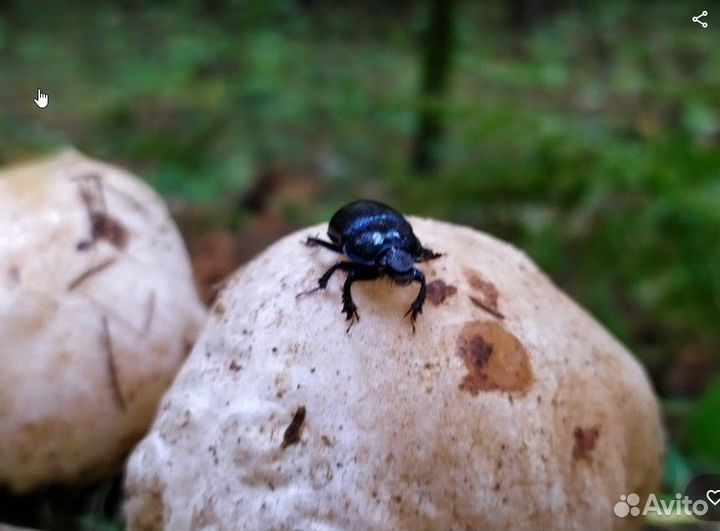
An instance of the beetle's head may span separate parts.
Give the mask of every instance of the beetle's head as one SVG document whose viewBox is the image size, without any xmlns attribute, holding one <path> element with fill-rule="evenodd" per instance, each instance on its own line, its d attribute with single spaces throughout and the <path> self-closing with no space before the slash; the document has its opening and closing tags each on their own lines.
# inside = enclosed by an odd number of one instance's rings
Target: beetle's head
<svg viewBox="0 0 720 531">
<path fill-rule="evenodd" d="M 401 284 L 406 284 L 412 282 L 414 275 L 414 260 L 412 256 L 404 250 L 396 248 L 390 248 L 381 254 L 378 260 L 378 265 L 385 269 L 386 274 L 394 281 Z"/>
</svg>

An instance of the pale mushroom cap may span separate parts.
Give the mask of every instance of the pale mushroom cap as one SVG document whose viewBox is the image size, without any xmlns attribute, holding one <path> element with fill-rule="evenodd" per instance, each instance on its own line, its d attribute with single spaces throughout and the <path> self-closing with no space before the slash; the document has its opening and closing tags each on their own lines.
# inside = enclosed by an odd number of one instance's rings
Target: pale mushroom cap
<svg viewBox="0 0 720 531">
<path fill-rule="evenodd" d="M 114 469 L 150 424 L 161 393 L 166 389 L 204 321 L 205 311 L 196 295 L 187 254 L 179 234 L 162 201 L 142 181 L 114 167 L 85 158 L 75 151 L 66 151 L 55 157 L 0 172 L 0 440 L 0 483 L 20 492 L 48 483 L 86 481 Z"/>
<path fill-rule="evenodd" d="M 415 334 L 404 314 L 418 289 L 380 281 L 354 284 L 353 293 L 361 319 L 347 334 L 339 296 L 344 274 L 335 275 L 326 290 L 297 300 L 295 294 L 314 287 L 319 276 L 340 257 L 328 250 L 301 245 L 306 236 L 325 233 L 324 224 L 284 237 L 235 275 L 221 295 L 196 346 L 165 398 L 152 430 L 132 454 L 127 469 L 125 510 L 129 529 L 604 529 L 632 527 L 638 522 L 613 517 L 613 506 L 624 493 L 646 494 L 658 484 L 664 444 L 656 399 L 641 365 L 591 317 L 556 288 L 521 251 L 477 231 L 431 220 L 409 218 L 422 244 L 447 255 L 419 266 L 433 285 Z M 298 443 L 282 445 L 287 428 L 300 407 L 306 408 Z"/>
</svg>

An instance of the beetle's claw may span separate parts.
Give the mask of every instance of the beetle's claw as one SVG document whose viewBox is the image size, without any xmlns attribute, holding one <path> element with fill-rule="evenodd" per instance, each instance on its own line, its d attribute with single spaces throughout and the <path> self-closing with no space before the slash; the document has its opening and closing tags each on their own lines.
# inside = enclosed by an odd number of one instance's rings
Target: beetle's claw
<svg viewBox="0 0 720 531">
<path fill-rule="evenodd" d="M 406 318 L 409 314 L 413 330 L 413 333 L 415 333 L 415 323 L 418 315 L 422 313 L 422 305 L 417 305 L 413 303 L 408 310 L 404 315 Z"/>
<path fill-rule="evenodd" d="M 346 314 L 346 319 L 349 323 L 346 333 L 347 333 L 355 322 L 359 322 L 360 318 L 356 306 L 352 301 L 348 301 L 343 298 L 343 304 L 342 313 Z"/>
<path fill-rule="evenodd" d="M 421 255 L 418 261 L 427 261 L 436 259 L 446 255 L 446 253 L 439 253 L 427 248 L 423 248 Z"/>
<path fill-rule="evenodd" d="M 322 286 L 318 286 L 316 287 L 296 294 L 296 299 L 300 299 L 304 297 L 314 293 L 324 288 Z"/>
<path fill-rule="evenodd" d="M 347 320 L 351 320 L 354 317 L 358 316 L 357 312 L 357 308 L 352 299 L 343 292 L 342 301 L 342 312 L 346 314 Z"/>
<path fill-rule="evenodd" d="M 344 313 L 346 313 L 346 319 L 349 323 L 345 333 L 349 333 L 350 330 L 355 322 L 359 322 L 360 318 L 355 307 L 350 310 L 343 310 Z"/>
<path fill-rule="evenodd" d="M 355 321 L 359 321 L 360 319 L 359 315 L 357 311 L 357 309 L 354 305 L 351 307 L 344 307 L 342 311 L 342 312 L 346 314 L 346 320 L 354 322 Z"/>
<path fill-rule="evenodd" d="M 301 242 L 305 245 L 309 247 L 315 247 L 319 245 L 318 240 L 319 242 L 320 236 L 321 235 L 318 235 L 314 236 L 308 236 L 304 242 Z"/>
<path fill-rule="evenodd" d="M 410 307 L 404 315 L 404 317 L 405 317 L 411 314 L 411 321 L 415 321 L 418 315 L 418 314 L 422 313 L 422 306 L 417 306 L 413 304 Z"/>
</svg>

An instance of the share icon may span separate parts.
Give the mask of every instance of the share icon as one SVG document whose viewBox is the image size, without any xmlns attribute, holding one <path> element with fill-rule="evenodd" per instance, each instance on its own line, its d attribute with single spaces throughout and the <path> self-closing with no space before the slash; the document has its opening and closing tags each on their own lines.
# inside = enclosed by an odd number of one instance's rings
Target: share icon
<svg viewBox="0 0 720 531">
<path fill-rule="evenodd" d="M 692 22 L 695 22 L 699 24 L 705 29 L 708 27 L 708 23 L 705 21 L 703 21 L 700 19 L 708 15 L 708 11 L 704 10 L 699 15 L 692 17 Z"/>
</svg>

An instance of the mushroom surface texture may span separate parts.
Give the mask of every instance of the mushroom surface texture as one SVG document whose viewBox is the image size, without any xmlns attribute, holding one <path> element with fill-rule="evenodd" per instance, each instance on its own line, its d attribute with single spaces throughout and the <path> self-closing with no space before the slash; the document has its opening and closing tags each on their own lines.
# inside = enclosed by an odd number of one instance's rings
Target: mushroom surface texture
<svg viewBox="0 0 720 531">
<path fill-rule="evenodd" d="M 311 227 L 281 239 L 230 278 L 192 352 L 163 401 L 152 429 L 131 455 L 126 472 L 124 512 L 130 530 L 344 529 L 351 530 L 613 529 L 632 528 L 642 523 L 636 518 L 615 518 L 612 506 L 632 491 L 643 497 L 657 486 L 662 466 L 663 437 L 656 398 L 642 366 L 607 331 L 549 281 L 522 252 L 477 230 L 410 216 L 411 223 L 422 244 L 446 255 L 418 266 L 428 278 L 428 298 L 414 334 L 405 312 L 417 294 L 417 284 L 402 286 L 383 281 L 357 282 L 352 289 L 361 319 L 347 332 L 339 295 L 345 275 L 336 273 L 326 289 L 297 299 L 297 294 L 315 287 L 321 274 L 340 257 L 327 249 L 303 246 L 305 238 L 322 234 L 328 225 Z"/>
<path fill-rule="evenodd" d="M 149 428 L 159 400 L 183 361 L 205 319 L 206 311 L 197 297 L 185 246 L 163 202 L 146 184 L 126 172 L 68 150 L 50 158 L 0 171 L 0 434 L 0 484 L 18 493 L 52 483 L 84 482 L 119 469 L 125 456 Z"/>
</svg>

